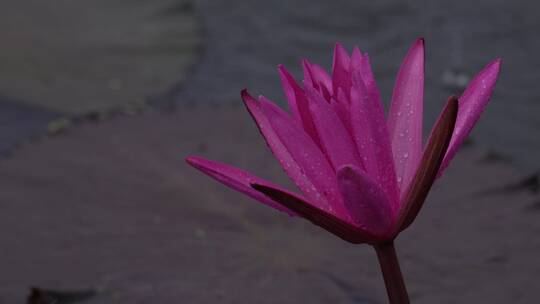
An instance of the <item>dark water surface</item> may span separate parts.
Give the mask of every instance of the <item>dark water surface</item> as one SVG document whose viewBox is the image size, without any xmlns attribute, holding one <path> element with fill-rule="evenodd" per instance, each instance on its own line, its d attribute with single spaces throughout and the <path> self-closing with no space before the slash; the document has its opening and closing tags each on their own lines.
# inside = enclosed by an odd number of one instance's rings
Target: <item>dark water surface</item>
<svg viewBox="0 0 540 304">
<path fill-rule="evenodd" d="M 431 127 L 449 94 L 459 94 L 462 89 L 457 82 L 453 86 L 447 78 L 471 77 L 490 61 L 498 57 L 503 57 L 503 68 L 493 99 L 472 135 L 474 142 L 512 157 L 513 161 L 527 170 L 534 170 L 539 168 L 540 142 L 538 134 L 540 127 L 540 75 L 537 71 L 540 66 L 538 32 L 540 28 L 538 13 L 540 6 L 538 1 L 414 1 L 407 2 L 390 0 L 376 1 L 325 1 L 303 0 L 277 1 L 215 1 L 207 0 L 198 2 L 196 6 L 203 15 L 207 38 L 207 49 L 201 65 L 181 92 L 174 97 L 180 102 L 211 103 L 240 103 L 239 91 L 246 86 L 255 94 L 263 94 L 282 103 L 283 99 L 275 66 L 284 63 L 295 75 L 300 76 L 299 63 L 303 57 L 330 68 L 332 48 L 336 40 L 344 43 L 349 49 L 356 44 L 364 51 L 369 52 L 384 100 L 388 104 L 396 73 L 409 45 L 419 36 L 426 37 L 426 67 L 425 128 Z"/>
</svg>

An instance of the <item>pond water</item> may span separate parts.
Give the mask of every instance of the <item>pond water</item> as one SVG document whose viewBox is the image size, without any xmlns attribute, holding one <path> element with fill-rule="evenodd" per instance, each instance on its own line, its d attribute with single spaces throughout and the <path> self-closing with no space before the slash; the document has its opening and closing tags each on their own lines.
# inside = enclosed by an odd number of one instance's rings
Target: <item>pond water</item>
<svg viewBox="0 0 540 304">
<path fill-rule="evenodd" d="M 387 105 L 390 98 L 396 73 L 409 45 L 420 35 L 426 39 L 426 64 L 425 129 L 430 128 L 449 94 L 459 94 L 462 88 L 460 83 L 471 77 L 490 61 L 498 57 L 503 57 L 502 73 L 492 100 L 472 135 L 473 142 L 511 157 L 512 161 L 527 170 L 539 169 L 540 141 L 538 134 L 540 127 L 540 75 L 537 71 L 540 66 L 538 33 L 540 24 L 537 14 L 540 4 L 536 1 L 410 1 L 355 1 L 333 0 L 245 1 L 239 0 L 219 1 L 203 0 L 195 5 L 202 15 L 207 41 L 202 61 L 182 90 L 173 92 L 173 97 L 180 102 L 211 103 L 240 103 L 239 90 L 246 87 L 254 94 L 263 94 L 281 103 L 284 99 L 275 67 L 282 62 L 295 74 L 300 77 L 299 62 L 303 57 L 330 68 L 333 43 L 340 41 L 349 48 L 358 44 L 362 51 L 369 52 L 382 95 Z"/>
</svg>

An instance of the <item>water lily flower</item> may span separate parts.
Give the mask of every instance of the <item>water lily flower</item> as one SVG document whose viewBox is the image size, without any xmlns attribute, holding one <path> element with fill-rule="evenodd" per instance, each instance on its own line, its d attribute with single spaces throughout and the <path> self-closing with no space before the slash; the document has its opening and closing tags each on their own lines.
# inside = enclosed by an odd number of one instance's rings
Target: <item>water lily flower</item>
<svg viewBox="0 0 540 304">
<path fill-rule="evenodd" d="M 459 98 L 450 97 L 431 132 L 426 144 L 423 146 L 424 40 L 418 38 L 410 48 L 398 72 L 389 112 L 386 118 L 367 52 L 362 54 L 356 46 L 350 55 L 339 43 L 335 48 L 331 76 L 319 66 L 306 60 L 302 62 L 304 79 L 300 85 L 282 65 L 278 70 L 288 103 L 288 113 L 263 96 L 256 99 L 244 89 L 241 94 L 244 103 L 270 148 L 287 174 L 302 193 L 296 193 L 231 166 L 195 156 L 186 158 L 189 164 L 224 184 L 269 206 L 293 216 L 300 216 L 351 243 L 366 243 L 374 246 L 377 251 L 390 298 L 392 303 L 404 303 L 408 301 L 404 284 L 400 280 L 401 276 L 392 241 L 414 221 L 435 179 L 443 173 L 483 111 L 492 94 L 501 64 L 500 58 L 491 62 L 474 78 Z"/>
</svg>

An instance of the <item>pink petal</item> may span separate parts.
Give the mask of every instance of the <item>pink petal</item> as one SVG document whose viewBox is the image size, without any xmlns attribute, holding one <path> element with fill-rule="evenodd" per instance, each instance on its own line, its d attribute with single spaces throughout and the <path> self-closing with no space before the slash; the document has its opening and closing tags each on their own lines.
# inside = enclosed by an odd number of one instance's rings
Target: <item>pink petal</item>
<svg viewBox="0 0 540 304">
<path fill-rule="evenodd" d="M 392 209 L 391 205 L 382 189 L 367 175 L 358 168 L 354 166 L 343 166 L 337 171 L 338 183 L 345 205 L 348 209 L 354 222 L 361 227 L 375 235 L 383 236 L 388 232 L 393 220 Z"/>
<path fill-rule="evenodd" d="M 385 240 L 373 235 L 361 227 L 356 226 L 355 224 L 334 215 L 312 205 L 298 197 L 279 190 L 274 188 L 268 187 L 263 185 L 253 184 L 252 187 L 260 191 L 275 201 L 281 203 L 287 208 L 295 212 L 306 219 L 310 221 L 314 224 L 343 239 L 344 240 L 355 244 L 364 243 L 375 244 Z"/>
<path fill-rule="evenodd" d="M 280 191 L 289 192 L 282 188 L 264 180 L 254 176 L 243 170 L 221 163 L 194 156 L 190 157 L 186 158 L 186 162 L 195 168 L 218 181 L 233 189 L 243 193 L 273 208 L 287 213 L 292 216 L 296 214 L 282 205 L 269 198 L 269 197 L 252 188 L 251 184 L 256 183 L 279 189 Z"/>
<path fill-rule="evenodd" d="M 333 94 L 332 85 L 332 79 L 324 69 L 318 65 L 312 64 L 307 60 L 303 60 L 302 65 L 303 65 L 304 79 L 306 82 L 315 88 L 321 90 L 325 99 L 329 100 Z"/>
<path fill-rule="evenodd" d="M 297 120 L 298 122 L 317 144 L 319 143 L 316 130 L 313 124 L 312 118 L 309 109 L 308 101 L 303 90 L 296 82 L 290 73 L 286 70 L 284 66 L 280 65 L 278 68 L 283 87 L 286 93 L 293 118 Z"/>
<path fill-rule="evenodd" d="M 315 126 L 319 136 L 322 150 L 330 161 L 334 169 L 336 169 L 344 165 L 352 165 L 361 166 L 359 158 L 353 141 L 348 131 L 336 112 L 332 108 L 315 89 L 306 85 L 305 88 Z"/>
<path fill-rule="evenodd" d="M 331 103 L 333 108 L 334 108 L 340 119 L 343 123 L 349 132 L 351 134 L 350 109 L 350 103 L 349 99 L 345 93 L 342 88 L 338 88 L 337 95 L 333 98 Z"/>
<path fill-rule="evenodd" d="M 457 99 L 454 96 L 450 97 L 446 106 L 435 125 L 430 136 L 422 157 L 419 167 L 409 188 L 403 198 L 392 235 L 396 235 L 401 231 L 408 227 L 414 220 L 418 214 L 437 176 L 445 154 L 448 149 L 457 118 L 459 107 Z"/>
<path fill-rule="evenodd" d="M 382 112 L 384 117 L 384 110 L 381 99 L 379 90 L 376 83 L 375 78 L 372 71 L 369 58 L 369 56 L 366 52 L 362 57 L 359 72 L 364 83 L 366 87 L 368 95 Z M 354 79 L 354 74 L 353 77 Z"/>
<path fill-rule="evenodd" d="M 367 90 L 358 71 L 353 72 L 353 85 L 351 89 L 351 105 L 350 118 L 353 137 L 360 155 L 365 171 L 371 176 L 384 191 L 390 202 L 394 211 L 396 211 L 399 205 L 398 188 L 397 186 L 391 147 L 384 116 L 384 111 L 380 101 L 369 97 Z"/>
<path fill-rule="evenodd" d="M 354 47 L 351 55 L 350 66 L 349 71 L 352 73 L 354 71 L 361 69 L 363 57 L 358 47 Z"/>
<path fill-rule="evenodd" d="M 261 108 L 259 101 L 255 100 L 246 90 L 242 90 L 242 97 L 247 109 L 255 121 L 261 133 L 265 139 L 267 144 L 287 174 L 304 194 L 305 193 L 308 199 L 313 202 L 318 206 L 322 207 L 326 207 L 329 205 L 329 201 L 319 193 L 316 186 L 317 182 L 312 180 L 306 176 L 303 167 L 296 161 L 273 128 L 273 127 Z"/>
<path fill-rule="evenodd" d="M 271 102 L 262 97 L 258 102 L 250 98 L 245 92 L 244 101 L 257 124 L 268 145 L 288 175 L 304 194 L 309 201 L 319 208 L 340 214 L 345 212 L 340 198 L 334 171 L 323 154 L 310 137 L 282 110 Z"/>
<path fill-rule="evenodd" d="M 291 114 L 295 120 L 302 124 L 302 119 L 299 113 L 298 106 L 296 100 L 296 91 L 295 82 L 291 75 L 290 75 L 282 65 L 278 65 L 278 71 L 282 86 L 284 92 L 288 103 L 289 110 Z"/>
<path fill-rule="evenodd" d="M 393 93 L 392 100 L 388 122 L 388 128 L 392 145 L 396 174 L 401 196 L 407 190 L 408 186 L 416 171 L 421 156 L 422 146 L 422 125 L 424 74 L 424 43 L 423 39 L 418 39 L 410 49 L 399 71 Z"/>
<path fill-rule="evenodd" d="M 332 78 L 333 90 L 335 93 L 340 86 L 343 89 L 348 93 L 350 86 L 350 81 L 349 72 L 350 58 L 346 51 L 341 44 L 337 43 L 335 47 L 334 54 L 332 72 Z"/>
<path fill-rule="evenodd" d="M 483 112 L 492 95 L 499 74 L 501 63 L 501 59 L 497 59 L 486 66 L 471 82 L 459 99 L 459 111 L 457 121 L 449 148 L 446 154 L 439 172 L 440 175 L 446 168 L 463 142 L 467 137 Z"/>
</svg>

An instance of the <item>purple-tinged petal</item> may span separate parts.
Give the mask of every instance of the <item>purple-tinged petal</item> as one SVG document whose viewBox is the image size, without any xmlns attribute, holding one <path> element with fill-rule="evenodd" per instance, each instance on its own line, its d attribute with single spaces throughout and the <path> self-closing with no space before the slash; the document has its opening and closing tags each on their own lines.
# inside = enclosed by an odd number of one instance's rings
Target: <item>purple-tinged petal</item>
<svg viewBox="0 0 540 304">
<path fill-rule="evenodd" d="M 367 90 L 358 71 L 353 73 L 353 85 L 351 89 L 351 103 L 350 118 L 353 137 L 362 162 L 365 170 L 369 176 L 371 176 L 384 191 L 392 206 L 393 212 L 397 211 L 399 204 L 399 196 L 390 142 L 384 116 L 384 111 L 381 103 L 377 100 L 369 98 Z"/>
<path fill-rule="evenodd" d="M 356 244 L 365 243 L 374 244 L 383 241 L 378 237 L 373 235 L 363 229 L 344 219 L 336 216 L 312 205 L 301 199 L 296 196 L 290 194 L 283 191 L 262 185 L 257 184 L 253 184 L 252 187 L 268 196 L 273 200 L 280 203 L 288 209 L 292 210 L 309 221 L 346 241 Z"/>
<path fill-rule="evenodd" d="M 421 160 L 419 167 L 409 188 L 403 198 L 393 233 L 394 236 L 409 226 L 414 220 L 418 214 L 436 178 L 446 152 L 449 146 L 452 134 L 454 130 L 457 118 L 459 106 L 457 98 L 450 97 L 446 106 L 436 124 L 431 134 Z"/>
<path fill-rule="evenodd" d="M 319 87 L 319 83 L 315 80 L 312 69 L 311 64 L 307 59 L 303 59 L 302 62 L 303 75 L 304 79 L 302 82 L 307 83 L 317 89 L 321 89 Z"/>
<path fill-rule="evenodd" d="M 313 203 L 322 208 L 327 208 L 330 203 L 326 196 L 321 194 L 316 185 L 324 183 L 324 179 L 319 178 L 314 180 L 306 175 L 304 168 L 305 162 L 298 163 L 290 152 L 287 147 L 282 141 L 281 137 L 276 133 L 271 123 L 264 113 L 259 102 L 255 99 L 244 89 L 242 92 L 242 98 L 247 109 L 255 121 L 260 132 L 263 136 L 267 144 L 289 177 L 306 196 Z M 327 166 L 330 167 L 325 158 L 320 164 L 323 172 L 333 171 L 323 167 Z M 320 188 L 324 190 L 325 186 Z M 281 114 L 286 116 L 286 113 Z M 332 176 L 335 173 L 331 172 Z"/>
<path fill-rule="evenodd" d="M 344 165 L 352 165 L 361 166 L 360 160 L 357 153 L 356 148 L 348 131 L 336 112 L 332 108 L 330 104 L 313 88 L 306 85 L 305 88 L 309 101 L 310 108 L 314 122 L 316 128 L 321 142 L 321 148 L 331 163 L 334 169 L 336 169 Z"/>
<path fill-rule="evenodd" d="M 304 129 L 318 145 L 319 141 L 309 109 L 308 101 L 303 90 L 296 82 L 290 73 L 285 68 L 282 64 L 278 68 L 283 87 L 286 93 L 293 116 Z"/>
<path fill-rule="evenodd" d="M 282 86 L 284 92 L 288 103 L 288 107 L 291 114 L 293 118 L 301 124 L 302 124 L 302 119 L 299 112 L 297 103 L 296 98 L 295 82 L 291 75 L 287 72 L 283 65 L 278 65 L 278 71 Z"/>
<path fill-rule="evenodd" d="M 359 226 L 375 235 L 382 236 L 389 232 L 393 219 L 393 210 L 382 188 L 365 173 L 357 167 L 348 165 L 340 168 L 337 172 L 338 183 L 343 199 L 345 205 L 348 209 L 354 222 Z"/>
<path fill-rule="evenodd" d="M 371 66 L 368 53 L 365 53 L 362 57 L 361 63 L 360 67 L 359 72 L 368 92 L 368 95 L 382 112 L 384 118 L 384 109 L 380 95 L 380 92 L 377 85 Z M 353 76 L 353 82 L 354 80 L 354 74 Z"/>
<path fill-rule="evenodd" d="M 251 184 L 255 183 L 278 189 L 284 192 L 288 192 L 288 191 L 278 186 L 252 175 L 245 171 L 225 164 L 195 156 L 186 158 L 186 162 L 198 170 L 231 188 L 247 195 L 252 198 L 257 200 L 271 207 L 280 211 L 285 212 L 292 216 L 296 215 L 294 212 L 252 188 Z"/>
<path fill-rule="evenodd" d="M 393 93 L 391 106 L 388 121 L 388 128 L 392 145 L 396 174 L 401 195 L 406 191 L 416 171 L 422 152 L 422 127 L 424 78 L 424 43 L 423 39 L 418 39 L 409 50 L 399 70 Z"/>
<path fill-rule="evenodd" d="M 335 47 L 333 60 L 332 73 L 332 78 L 333 90 L 335 93 L 340 86 L 343 89 L 348 93 L 350 86 L 350 78 L 349 74 L 350 58 L 347 52 L 341 44 L 337 43 Z"/>
<path fill-rule="evenodd" d="M 307 199 L 318 207 L 339 216 L 347 216 L 346 211 L 343 206 L 337 185 L 335 173 L 322 152 L 309 136 L 296 124 L 291 119 L 288 114 L 274 104 L 263 97 L 261 97 L 259 101 L 260 108 L 263 112 L 272 131 L 272 140 L 279 143 L 279 149 L 273 149 L 274 153 L 290 177 L 305 195 Z M 264 137 L 268 136 L 263 132 Z M 269 140 L 267 141 L 271 147 Z"/>
<path fill-rule="evenodd" d="M 341 120 L 349 132 L 351 132 L 350 111 L 350 103 L 349 99 L 343 90 L 344 89 L 338 88 L 337 94 L 335 98 L 331 99 L 333 107 Z"/>
<path fill-rule="evenodd" d="M 318 65 L 310 63 L 308 60 L 303 60 L 302 63 L 304 75 L 304 80 L 309 84 L 315 88 L 322 91 L 324 96 L 327 101 L 333 95 L 332 84 L 332 79 L 324 69 Z"/>
<path fill-rule="evenodd" d="M 497 59 L 486 66 L 482 71 L 478 73 L 466 89 L 463 94 L 459 99 L 459 112 L 451 142 L 440 169 L 439 175 L 441 175 L 448 165 L 465 139 L 469 134 L 484 110 L 491 97 L 499 74 L 501 63 L 501 59 Z"/>
<path fill-rule="evenodd" d="M 353 49 L 351 56 L 349 72 L 350 71 L 351 74 L 354 71 L 356 71 L 362 68 L 362 65 L 363 57 L 359 48 L 355 46 Z"/>
</svg>

